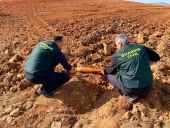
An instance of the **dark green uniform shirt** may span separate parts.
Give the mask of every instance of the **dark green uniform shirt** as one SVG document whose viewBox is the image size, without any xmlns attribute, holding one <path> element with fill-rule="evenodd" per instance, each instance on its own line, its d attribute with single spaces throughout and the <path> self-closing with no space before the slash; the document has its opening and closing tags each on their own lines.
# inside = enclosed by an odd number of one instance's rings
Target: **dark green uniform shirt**
<svg viewBox="0 0 170 128">
<path fill-rule="evenodd" d="M 157 62 L 160 58 L 159 55 L 150 49 L 145 47 L 141 45 L 131 44 L 130 44 L 122 48 L 115 53 L 112 58 L 112 64 L 108 67 L 106 68 L 106 72 L 109 74 L 111 74 L 115 72 L 116 70 L 116 77 L 117 79 L 122 85 L 123 86 L 127 88 L 145 88 L 152 85 L 153 79 L 153 78 L 150 66 L 150 62 L 153 61 Z"/>
<path fill-rule="evenodd" d="M 37 44 L 27 59 L 24 68 L 25 72 L 33 74 L 41 72 L 41 73 L 44 72 L 54 71 L 55 66 L 60 63 L 60 64 L 64 65 L 63 66 L 66 70 L 70 70 L 71 69 L 71 65 L 69 64 L 68 63 L 65 56 L 64 55 L 60 50 L 55 42 L 51 41 L 47 41 L 49 42 L 41 42 Z"/>
</svg>

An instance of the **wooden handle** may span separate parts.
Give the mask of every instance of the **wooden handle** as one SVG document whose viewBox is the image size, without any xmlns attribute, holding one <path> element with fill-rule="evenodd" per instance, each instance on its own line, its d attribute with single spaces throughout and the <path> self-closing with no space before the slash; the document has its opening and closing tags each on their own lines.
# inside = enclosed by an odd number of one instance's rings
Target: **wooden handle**
<svg viewBox="0 0 170 128">
<path fill-rule="evenodd" d="M 91 73 L 98 74 L 102 74 L 102 70 L 100 69 L 99 69 L 92 67 L 77 67 L 76 70 L 77 72 L 86 73 Z"/>
</svg>

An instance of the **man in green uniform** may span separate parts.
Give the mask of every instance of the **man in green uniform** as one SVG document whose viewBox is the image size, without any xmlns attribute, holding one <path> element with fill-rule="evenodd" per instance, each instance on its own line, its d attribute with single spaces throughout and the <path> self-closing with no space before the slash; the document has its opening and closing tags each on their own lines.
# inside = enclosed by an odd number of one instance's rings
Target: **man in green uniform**
<svg viewBox="0 0 170 128">
<path fill-rule="evenodd" d="M 123 95 L 127 96 L 130 101 L 135 101 L 142 97 L 144 97 L 150 90 L 152 86 L 153 80 L 153 78 L 150 66 L 151 62 L 156 62 L 160 60 L 160 56 L 157 53 L 150 49 L 144 46 L 136 44 L 129 44 L 127 36 L 123 34 L 120 34 L 116 36 L 115 41 L 117 49 L 116 53 L 112 55 L 112 61 L 110 65 L 106 67 L 105 72 L 107 76 L 108 81 L 115 87 L 118 88 L 122 95 Z"/>
<path fill-rule="evenodd" d="M 41 94 L 47 96 L 52 96 L 53 93 L 55 89 L 62 85 L 69 80 L 70 76 L 71 75 L 69 75 L 72 70 L 72 66 L 68 63 L 65 56 L 61 51 L 60 49 L 62 48 L 63 43 L 63 37 L 61 36 L 55 36 L 53 41 L 46 41 L 38 43 L 33 50 L 27 59 L 24 67 L 25 75 L 26 79 L 31 82 L 37 84 L 41 84 L 43 85 L 39 91 L 38 90 L 38 94 Z M 55 72 L 54 69 L 56 65 L 57 65 L 60 64 L 64 67 L 65 71 L 61 72 Z"/>
</svg>

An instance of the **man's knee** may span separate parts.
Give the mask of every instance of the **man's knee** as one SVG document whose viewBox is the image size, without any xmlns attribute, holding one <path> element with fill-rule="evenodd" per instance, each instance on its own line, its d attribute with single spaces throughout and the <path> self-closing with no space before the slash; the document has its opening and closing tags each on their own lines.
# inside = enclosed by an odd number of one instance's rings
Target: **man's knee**
<svg viewBox="0 0 170 128">
<path fill-rule="evenodd" d="M 112 75 L 107 75 L 106 77 L 109 82 L 111 83 L 115 82 L 114 76 Z"/>
<path fill-rule="evenodd" d="M 107 75 L 107 79 L 112 85 L 113 86 L 119 88 L 120 88 L 121 85 L 120 84 L 114 75 Z"/>
<path fill-rule="evenodd" d="M 39 84 L 44 83 L 44 78 L 39 75 L 35 75 L 30 73 L 25 72 L 25 78 L 26 80 L 32 82 L 30 83 Z"/>
<path fill-rule="evenodd" d="M 24 76 L 25 74 L 25 79 L 28 81 L 32 82 L 33 84 L 34 76 L 30 73 L 25 72 Z"/>
<path fill-rule="evenodd" d="M 55 81 L 59 84 L 63 84 L 68 81 L 69 81 L 70 78 L 68 73 L 64 72 L 55 72 L 53 77 L 55 80 L 53 81 Z"/>
<path fill-rule="evenodd" d="M 66 82 L 70 80 L 70 77 L 68 73 L 64 72 L 62 74 L 63 81 Z"/>
</svg>

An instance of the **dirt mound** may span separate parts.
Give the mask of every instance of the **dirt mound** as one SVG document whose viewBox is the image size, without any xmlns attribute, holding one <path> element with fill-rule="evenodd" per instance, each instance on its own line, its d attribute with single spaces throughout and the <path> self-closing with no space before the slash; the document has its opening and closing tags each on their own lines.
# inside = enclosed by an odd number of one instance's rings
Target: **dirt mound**
<svg viewBox="0 0 170 128">
<path fill-rule="evenodd" d="M 170 128 L 170 65 L 169 37 L 170 31 L 169 24 L 170 8 L 156 5 L 148 5 L 122 1 L 102 0 L 64 0 L 60 1 L 52 0 L 36 0 L 32 1 L 12 0 L 0 2 L 0 65 L 0 127 L 7 128 L 61 128 L 121 128 Z M 42 96 L 38 97 L 34 94 L 35 89 L 31 84 L 24 81 L 23 65 L 25 59 L 37 42 L 51 38 L 54 33 L 64 34 L 65 40 L 65 46 L 64 51 L 70 59 L 69 61 L 75 65 L 91 65 L 102 68 L 107 63 L 111 56 L 109 49 L 109 45 L 114 43 L 115 34 L 125 32 L 129 37 L 130 42 L 135 42 L 142 43 L 160 53 L 162 61 L 152 66 L 154 77 L 154 82 L 152 91 L 147 97 L 127 108 L 123 107 L 125 102 L 120 101 L 119 94 L 116 90 L 112 90 L 100 76 L 94 75 L 85 75 L 81 74 L 70 81 L 58 90 L 53 98 L 46 98 Z M 59 66 L 57 70 L 61 68 Z"/>
</svg>

